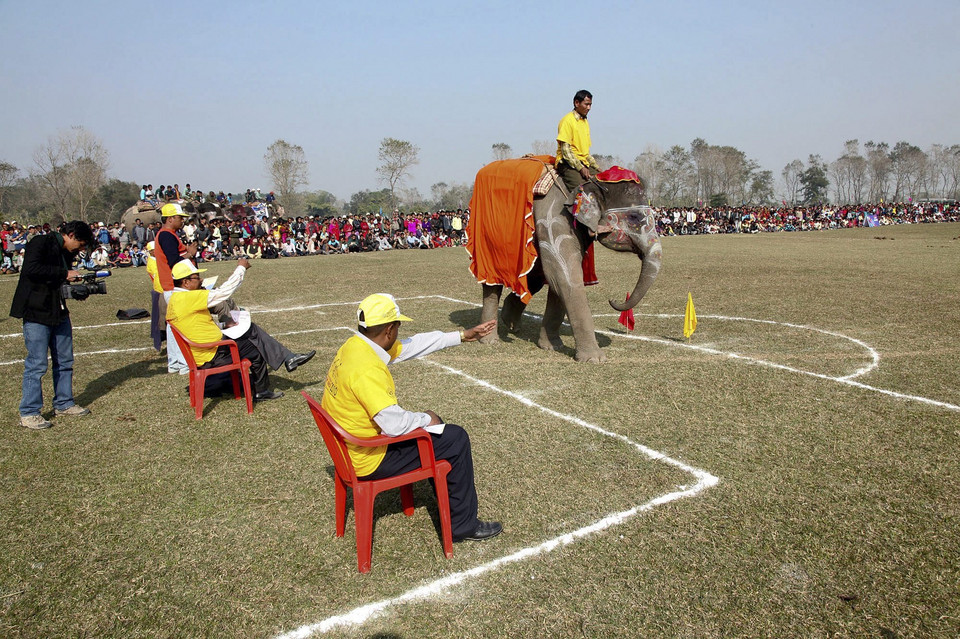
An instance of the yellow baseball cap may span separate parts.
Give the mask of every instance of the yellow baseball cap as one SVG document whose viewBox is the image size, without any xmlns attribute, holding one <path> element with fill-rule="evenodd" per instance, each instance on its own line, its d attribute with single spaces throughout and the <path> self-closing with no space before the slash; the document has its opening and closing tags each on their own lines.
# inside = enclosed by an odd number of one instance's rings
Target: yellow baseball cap
<svg viewBox="0 0 960 639">
<path fill-rule="evenodd" d="M 162 217 L 181 216 L 186 217 L 190 217 L 190 214 L 183 211 L 182 207 L 176 203 L 167 203 L 161 209 L 161 213 Z"/>
<path fill-rule="evenodd" d="M 207 269 L 198 269 L 189 259 L 184 259 L 174 265 L 171 270 L 171 276 L 173 280 L 181 280 L 193 274 L 198 273 L 206 272 Z"/>
<path fill-rule="evenodd" d="M 357 312 L 358 325 L 365 328 L 391 323 L 395 321 L 413 321 L 409 317 L 402 315 L 394 297 L 388 294 L 371 294 L 360 303 Z"/>
</svg>

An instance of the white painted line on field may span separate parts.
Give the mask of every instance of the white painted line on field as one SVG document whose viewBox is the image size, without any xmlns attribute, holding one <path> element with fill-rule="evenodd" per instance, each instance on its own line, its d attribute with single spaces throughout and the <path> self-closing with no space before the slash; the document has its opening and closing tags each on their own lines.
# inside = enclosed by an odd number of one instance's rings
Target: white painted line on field
<svg viewBox="0 0 960 639">
<path fill-rule="evenodd" d="M 93 355 L 106 354 L 125 353 L 152 350 L 154 349 L 151 347 L 142 347 L 138 348 L 118 349 L 107 349 L 96 351 L 75 353 L 75 357 Z M 23 364 L 24 358 L 15 360 L 0 362 L 0 366 L 4 366 L 18 364 Z"/>
<path fill-rule="evenodd" d="M 780 326 L 819 333 L 848 340 L 866 350 L 872 359 L 871 363 L 850 374 L 836 379 L 853 379 L 872 371 L 878 367 L 880 360 L 879 352 L 864 342 L 841 333 L 804 325 L 776 321 L 742 317 L 715 315 L 700 315 L 700 319 L 714 319 L 730 321 L 748 322 Z M 660 318 L 683 318 L 684 314 L 674 314 L 636 313 L 641 316 Z M 619 314 L 601 314 L 594 317 L 619 317 Z M 764 360 L 756 359 L 756 363 L 769 363 Z M 620 335 L 619 333 L 605 333 L 609 334 Z"/>
<path fill-rule="evenodd" d="M 879 355 L 873 348 L 857 339 L 838 333 L 801 325 L 777 322 L 769 320 L 757 320 L 750 318 L 738 318 L 722 316 L 704 316 L 699 317 L 715 317 L 719 319 L 737 319 L 806 329 L 845 338 L 868 349 L 874 359 L 874 364 L 849 375 L 837 377 L 800 369 L 789 366 L 708 347 L 670 340 L 598 329 L 595 332 L 611 337 L 623 338 L 688 349 L 713 355 L 722 356 L 736 360 L 830 381 L 874 392 L 898 399 L 912 401 L 953 411 L 960 412 L 960 406 L 946 402 L 915 395 L 897 392 L 857 382 L 853 378 L 873 369 L 880 359 Z M 475 307 L 482 305 L 444 296 L 435 296 L 441 299 Z M 528 317 L 540 319 L 541 315 L 525 312 Z M 682 317 L 682 315 L 663 314 L 662 317 Z M 597 315 L 610 317 L 618 314 Z"/>
<path fill-rule="evenodd" d="M 96 325 L 73 326 L 74 331 L 80 330 L 95 329 L 108 327 L 121 326 L 149 323 L 152 320 L 133 320 L 129 321 L 118 322 Z M 10 334 L 4 334 L 0 335 L 0 338 L 5 338 L 22 337 L 22 331 Z"/>
<path fill-rule="evenodd" d="M 437 595 L 467 580 L 498 569 L 504 566 L 546 553 L 575 542 L 579 539 L 622 523 L 634 516 L 678 499 L 695 496 L 703 490 L 717 484 L 719 479 L 706 471 L 693 467 L 634 441 L 623 435 L 606 430 L 574 416 L 564 414 L 541 405 L 519 394 L 506 390 L 454 368 L 428 360 L 424 358 L 421 362 L 440 368 L 452 374 L 458 375 L 486 389 L 499 393 L 546 414 L 621 441 L 633 447 L 651 460 L 665 463 L 693 475 L 697 481 L 691 489 L 681 485 L 679 490 L 662 495 L 627 510 L 609 515 L 588 525 L 532 546 L 527 547 L 467 570 L 452 574 L 410 590 L 395 597 L 364 605 L 347 612 L 329 617 L 319 622 L 303 626 L 278 636 L 278 639 L 301 639 L 336 628 L 361 625 L 385 609 Z"/>
</svg>

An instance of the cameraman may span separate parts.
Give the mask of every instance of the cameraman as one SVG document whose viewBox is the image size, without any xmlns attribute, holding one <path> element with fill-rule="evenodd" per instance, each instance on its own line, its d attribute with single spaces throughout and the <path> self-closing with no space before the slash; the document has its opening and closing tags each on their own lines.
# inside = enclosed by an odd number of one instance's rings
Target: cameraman
<svg viewBox="0 0 960 639">
<path fill-rule="evenodd" d="M 80 416 L 89 414 L 89 410 L 74 403 L 72 384 L 74 355 L 73 351 L 72 328 L 67 308 L 61 292 L 61 285 L 80 277 L 79 271 L 73 269 L 73 261 L 78 252 L 94 241 L 92 229 L 84 222 L 76 220 L 64 224 L 59 231 L 39 236 L 27 244 L 20 276 L 10 312 L 11 317 L 23 318 L 23 333 L 27 352 L 22 387 L 22 398 L 19 408 L 22 426 L 33 429 L 45 429 L 53 425 L 40 415 L 43 405 L 41 380 L 47 369 L 47 353 L 49 349 L 52 364 L 54 391 L 54 415 Z"/>
</svg>

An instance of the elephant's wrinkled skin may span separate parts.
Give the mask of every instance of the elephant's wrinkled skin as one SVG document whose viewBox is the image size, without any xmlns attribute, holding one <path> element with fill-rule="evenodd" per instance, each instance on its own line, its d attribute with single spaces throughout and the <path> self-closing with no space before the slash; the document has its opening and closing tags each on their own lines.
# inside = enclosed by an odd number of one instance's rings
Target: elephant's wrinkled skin
<svg viewBox="0 0 960 639">
<path fill-rule="evenodd" d="M 559 333 L 564 317 L 568 317 L 576 342 L 576 361 L 601 362 L 606 358 L 596 340 L 594 324 L 582 278 L 582 259 L 593 230 L 599 243 L 613 250 L 635 252 L 641 259 L 641 272 L 633 291 L 625 302 L 609 301 L 612 307 L 621 311 L 636 306 L 656 279 L 661 265 L 662 250 L 651 207 L 645 206 L 643 186 L 631 181 L 603 184 L 588 183 L 584 188 L 584 195 L 575 225 L 564 195 L 558 188 L 554 187 L 542 198 L 535 200 L 533 208 L 538 256 L 536 267 L 527 278 L 531 293 L 536 293 L 546 283 L 549 288 L 538 344 L 543 349 L 556 350 L 562 347 Z M 510 332 L 517 332 L 525 305 L 516 294 L 511 293 L 504 302 L 500 323 Z M 496 317 L 503 285 L 485 285 L 483 289 L 482 322 Z M 499 336 L 495 332 L 480 342 L 490 343 L 498 341 Z"/>
</svg>

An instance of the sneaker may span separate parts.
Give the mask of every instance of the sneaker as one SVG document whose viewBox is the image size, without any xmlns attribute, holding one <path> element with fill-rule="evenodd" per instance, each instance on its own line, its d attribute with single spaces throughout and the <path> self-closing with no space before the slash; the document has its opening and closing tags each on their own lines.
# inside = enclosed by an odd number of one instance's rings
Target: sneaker
<svg viewBox="0 0 960 639">
<path fill-rule="evenodd" d="M 21 416 L 21 425 L 27 428 L 37 430 L 47 429 L 53 426 L 53 424 L 42 417 L 42 415 L 36 414 L 38 415 Z"/>
<path fill-rule="evenodd" d="M 82 416 L 89 415 L 91 411 L 78 405 L 75 404 L 66 409 L 55 409 L 55 416 Z"/>
</svg>

